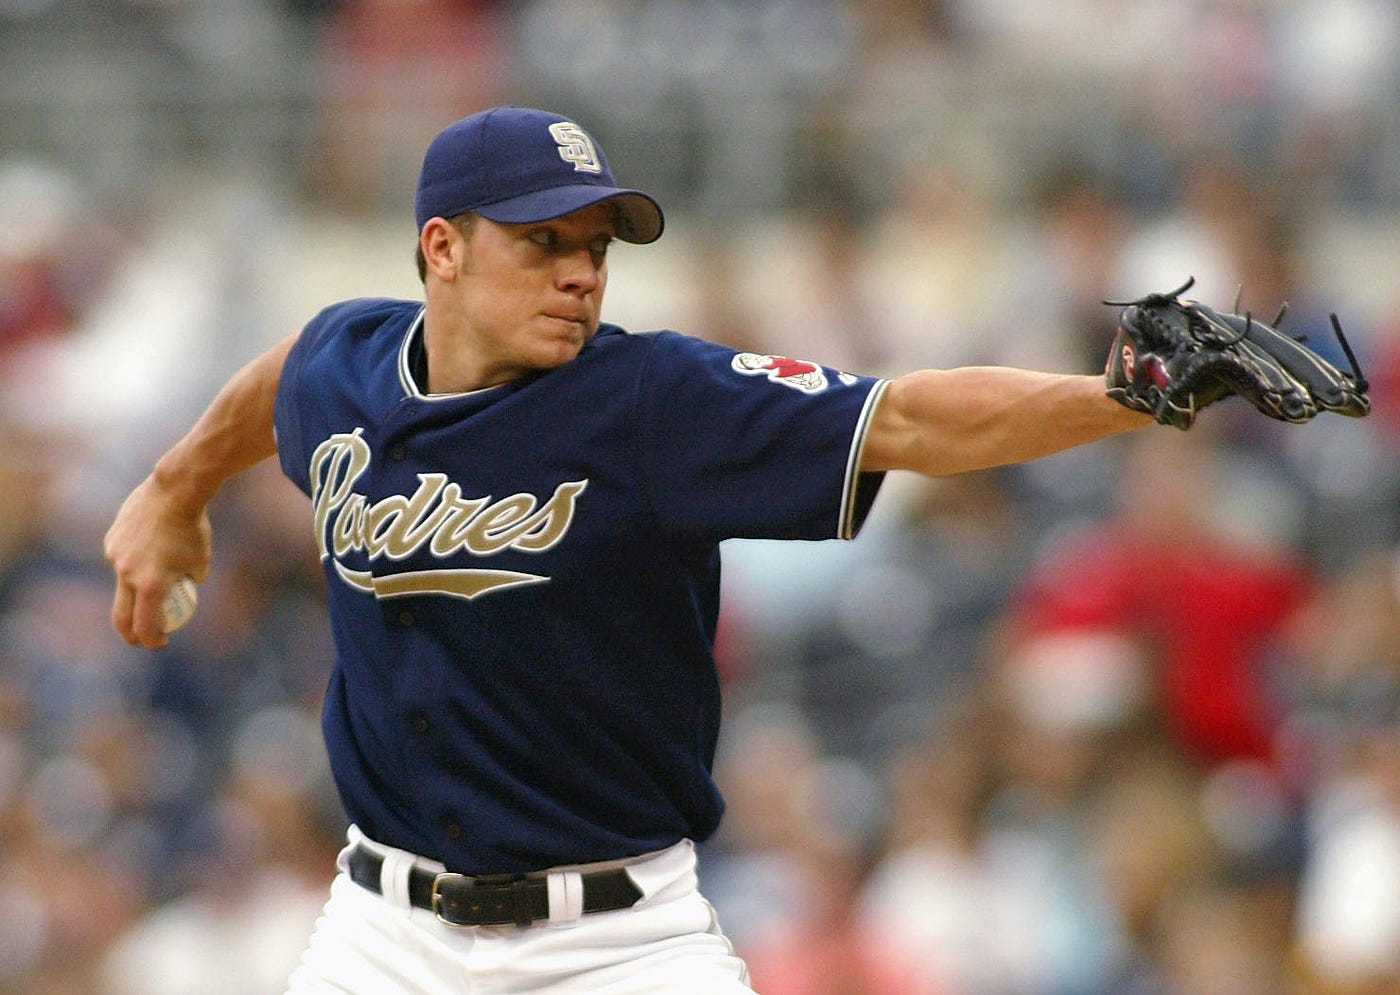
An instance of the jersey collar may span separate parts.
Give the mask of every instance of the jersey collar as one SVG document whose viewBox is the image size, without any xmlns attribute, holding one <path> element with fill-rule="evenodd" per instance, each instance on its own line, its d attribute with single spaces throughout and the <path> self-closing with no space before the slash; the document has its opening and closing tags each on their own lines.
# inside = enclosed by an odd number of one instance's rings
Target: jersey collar
<svg viewBox="0 0 1400 995">
<path fill-rule="evenodd" d="M 449 400 L 497 390 L 500 385 L 471 391 L 439 393 L 429 393 L 424 388 L 427 372 L 425 347 L 422 340 L 426 308 L 422 307 L 418 312 L 405 334 L 398 353 L 398 376 L 406 397 L 431 401 Z"/>
<path fill-rule="evenodd" d="M 425 346 L 422 342 L 426 307 L 421 307 L 405 333 L 399 349 L 397 367 L 401 385 L 407 397 L 426 400 L 446 400 L 496 390 L 505 385 L 498 385 L 472 391 L 443 393 L 429 393 L 424 389 L 427 373 Z M 608 335 L 626 334 L 622 328 L 608 323 L 601 323 L 595 336 L 585 345 L 584 350 L 592 347 L 598 338 Z"/>
<path fill-rule="evenodd" d="M 404 335 L 399 351 L 398 360 L 398 373 L 401 384 L 406 394 L 411 397 L 422 397 L 427 396 L 419 385 L 418 375 L 426 375 L 426 364 L 421 360 L 424 354 L 421 335 L 426 307 L 420 309 Z"/>
</svg>

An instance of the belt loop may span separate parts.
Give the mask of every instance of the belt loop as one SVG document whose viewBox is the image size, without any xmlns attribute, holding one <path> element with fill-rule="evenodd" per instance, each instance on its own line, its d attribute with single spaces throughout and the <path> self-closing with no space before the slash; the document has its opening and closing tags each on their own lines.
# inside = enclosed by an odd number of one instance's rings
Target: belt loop
<svg viewBox="0 0 1400 995">
<path fill-rule="evenodd" d="M 347 843 L 337 855 L 337 869 L 348 874 L 351 855 L 362 846 L 363 834 L 357 825 L 352 823 L 347 828 Z"/>
<path fill-rule="evenodd" d="M 398 852 L 390 852 L 383 855 L 383 860 L 380 871 L 381 892 L 385 899 L 398 907 L 406 910 L 412 907 L 409 890 L 409 877 L 414 865 L 414 858 L 410 855 Z"/>
<path fill-rule="evenodd" d="M 556 925 L 567 925 L 575 923 L 583 917 L 583 886 L 581 872 L 555 872 L 547 875 L 549 922 Z"/>
</svg>

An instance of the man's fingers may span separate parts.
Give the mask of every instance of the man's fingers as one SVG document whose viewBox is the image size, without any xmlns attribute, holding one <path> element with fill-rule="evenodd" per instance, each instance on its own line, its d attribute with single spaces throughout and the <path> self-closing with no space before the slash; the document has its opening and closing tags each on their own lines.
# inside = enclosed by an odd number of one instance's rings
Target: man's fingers
<svg viewBox="0 0 1400 995">
<path fill-rule="evenodd" d="M 129 585 L 117 582 L 111 615 L 111 622 L 113 626 L 126 642 L 132 645 L 137 645 L 138 641 L 132 625 L 132 617 L 133 595 Z"/>
<path fill-rule="evenodd" d="M 162 586 L 149 586 L 135 592 L 132 617 L 132 625 L 140 645 L 150 649 L 164 647 L 169 641 L 169 637 L 161 631 L 162 603 L 171 586 L 167 584 Z"/>
<path fill-rule="evenodd" d="M 160 626 L 163 599 L 168 588 L 148 588 L 139 592 L 133 584 L 118 582 L 111 617 L 113 626 L 128 644 L 153 649 L 164 647 L 169 643 L 169 636 L 162 632 Z"/>
</svg>

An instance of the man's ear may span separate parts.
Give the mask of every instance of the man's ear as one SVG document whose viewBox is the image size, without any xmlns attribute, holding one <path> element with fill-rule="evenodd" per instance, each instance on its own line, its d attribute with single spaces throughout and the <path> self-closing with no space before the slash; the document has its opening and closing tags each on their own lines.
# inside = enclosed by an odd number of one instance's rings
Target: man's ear
<svg viewBox="0 0 1400 995">
<path fill-rule="evenodd" d="M 455 279 L 464 261 L 466 241 L 461 232 L 448 221 L 440 217 L 435 217 L 426 222 L 421 232 L 419 245 L 425 262 L 426 272 L 446 283 Z"/>
</svg>

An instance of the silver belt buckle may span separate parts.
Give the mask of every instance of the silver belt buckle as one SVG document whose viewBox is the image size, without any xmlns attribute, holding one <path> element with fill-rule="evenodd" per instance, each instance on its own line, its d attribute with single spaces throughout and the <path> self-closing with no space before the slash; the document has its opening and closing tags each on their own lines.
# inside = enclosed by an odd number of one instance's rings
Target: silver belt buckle
<svg viewBox="0 0 1400 995">
<path fill-rule="evenodd" d="M 456 922 L 446 917 L 441 910 L 441 886 L 445 880 L 465 882 L 471 880 L 465 875 L 449 872 L 437 874 L 434 879 L 431 892 L 431 904 L 434 915 L 443 923 L 460 927 L 463 923 Z"/>
</svg>

